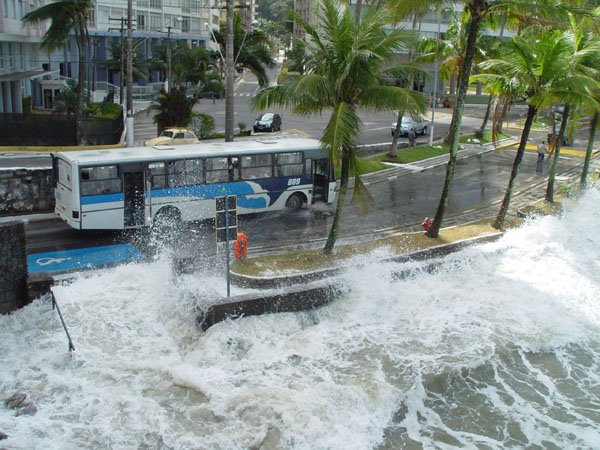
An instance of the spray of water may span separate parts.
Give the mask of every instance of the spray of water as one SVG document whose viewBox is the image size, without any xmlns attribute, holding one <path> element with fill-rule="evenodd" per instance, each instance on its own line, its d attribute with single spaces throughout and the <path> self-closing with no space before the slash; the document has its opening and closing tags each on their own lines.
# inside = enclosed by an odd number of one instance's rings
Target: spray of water
<svg viewBox="0 0 600 450">
<path fill-rule="evenodd" d="M 203 334 L 195 323 L 196 307 L 224 294 L 225 282 L 219 271 L 173 276 L 169 255 L 158 256 L 150 263 L 128 265 L 83 275 L 54 289 L 78 350 L 69 356 L 64 333 L 47 300 L 41 299 L 9 316 L 0 316 L 0 395 L 4 398 L 23 391 L 37 406 L 37 414 L 16 416 L 11 408 L 0 406 L 0 430 L 10 436 L 1 443 L 7 448 L 87 448 L 318 449 L 508 447 L 594 448 L 600 440 L 600 305 L 600 264 L 597 255 L 600 237 L 596 232 L 600 208 L 600 192 L 591 189 L 560 218 L 535 219 L 494 243 L 473 247 L 442 259 L 435 274 L 425 270 L 421 263 L 412 263 L 412 276 L 401 278 L 396 274 L 408 265 L 379 262 L 383 253 L 358 258 L 338 281 L 348 288 L 350 294 L 317 311 L 249 317 L 217 324 Z"/>
</svg>

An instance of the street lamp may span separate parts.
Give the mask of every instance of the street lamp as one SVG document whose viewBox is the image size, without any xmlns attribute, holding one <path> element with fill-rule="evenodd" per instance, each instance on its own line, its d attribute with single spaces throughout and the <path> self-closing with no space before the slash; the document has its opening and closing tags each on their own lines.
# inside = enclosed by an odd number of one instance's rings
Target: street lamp
<svg viewBox="0 0 600 450">
<path fill-rule="evenodd" d="M 436 53 L 435 57 L 434 66 L 434 87 L 433 94 L 431 123 L 429 139 L 429 146 L 433 146 L 433 139 L 435 123 L 435 113 L 437 101 L 438 92 L 438 55 L 438 51 L 440 36 L 440 26 L 441 22 L 440 13 L 439 9 L 436 9 L 437 27 L 438 25 L 437 34 Z"/>
<path fill-rule="evenodd" d="M 217 46 L 217 49 L 220 57 L 221 63 L 222 64 L 224 64 L 224 58 L 221 51 L 220 45 L 219 45 L 215 35 L 212 27 L 210 27 L 209 23 L 205 22 L 205 28 L 210 32 L 213 39 Z"/>
<path fill-rule="evenodd" d="M 176 27 L 172 26 L 174 20 L 178 22 L 182 22 L 183 18 L 181 17 L 172 18 L 170 23 L 167 27 L 167 76 L 165 81 L 166 89 L 167 94 L 170 92 L 171 74 L 171 63 L 172 49 L 170 36 L 171 34 L 171 29 Z"/>
</svg>

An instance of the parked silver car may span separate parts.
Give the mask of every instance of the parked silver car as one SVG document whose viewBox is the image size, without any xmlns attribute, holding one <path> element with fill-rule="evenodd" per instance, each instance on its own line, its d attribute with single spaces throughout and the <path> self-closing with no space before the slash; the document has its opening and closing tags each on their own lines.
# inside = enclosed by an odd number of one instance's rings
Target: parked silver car
<svg viewBox="0 0 600 450">
<path fill-rule="evenodd" d="M 404 116 L 402 119 L 400 129 L 400 136 L 406 136 L 411 128 L 415 128 L 417 134 L 425 134 L 430 124 L 430 121 L 419 115 L 420 116 Z M 396 131 L 397 121 L 391 125 L 391 133 L 393 137 Z"/>
</svg>

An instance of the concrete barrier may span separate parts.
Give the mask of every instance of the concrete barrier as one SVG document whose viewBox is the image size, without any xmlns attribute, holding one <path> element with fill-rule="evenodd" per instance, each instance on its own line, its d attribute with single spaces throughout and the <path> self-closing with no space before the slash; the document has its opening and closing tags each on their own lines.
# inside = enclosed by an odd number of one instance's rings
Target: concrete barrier
<svg viewBox="0 0 600 450">
<path fill-rule="evenodd" d="M 239 296 L 232 298 L 224 298 L 211 305 L 204 311 L 199 308 L 197 320 L 203 331 L 214 325 L 225 320 L 270 313 L 293 312 L 311 310 L 322 306 L 341 296 L 344 291 L 342 287 L 329 282 L 313 285 L 307 285 L 292 287 L 283 292 L 263 294 L 251 294 Z"/>
<path fill-rule="evenodd" d="M 293 312 L 309 310 L 323 306 L 340 297 L 347 289 L 334 277 L 342 272 L 343 268 L 334 268 L 293 275 L 287 275 L 276 277 L 249 277 L 236 273 L 232 273 L 232 282 L 239 286 L 264 289 L 285 289 L 281 291 L 268 293 L 255 293 L 220 299 L 205 309 L 198 309 L 198 322 L 204 331 L 213 325 L 224 320 L 256 315 L 283 312 Z M 499 232 L 492 234 L 434 247 L 384 259 L 383 262 L 401 262 L 421 261 L 431 259 L 431 263 L 419 269 L 432 272 L 440 266 L 439 258 L 458 251 L 469 246 L 495 241 L 503 234 Z M 413 269 L 399 270 L 394 276 L 398 278 L 404 278 L 414 273 Z M 182 267 L 181 261 L 175 264 Z"/>
<path fill-rule="evenodd" d="M 24 224 L 20 222 L 9 222 L 4 224 L 0 224 L 0 248 L 2 249 L 0 253 L 0 314 L 6 314 L 14 311 L 29 303 L 27 291 L 27 269 L 26 246 Z"/>
</svg>

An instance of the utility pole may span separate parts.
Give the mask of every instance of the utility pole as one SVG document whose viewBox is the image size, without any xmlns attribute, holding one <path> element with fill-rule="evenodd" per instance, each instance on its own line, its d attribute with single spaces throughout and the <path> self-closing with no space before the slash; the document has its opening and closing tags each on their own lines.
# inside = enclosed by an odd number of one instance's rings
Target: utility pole
<svg viewBox="0 0 600 450">
<path fill-rule="evenodd" d="M 170 24 L 167 28 L 167 71 L 166 88 L 166 92 L 168 93 L 170 92 L 171 76 L 171 63 L 172 53 L 170 36 L 171 34 L 171 26 Z"/>
<path fill-rule="evenodd" d="M 225 117 L 225 142 L 234 142 L 234 87 L 235 66 L 234 55 L 234 35 L 233 12 L 233 0 L 227 0 L 226 7 L 226 94 Z"/>
<path fill-rule="evenodd" d="M 132 69 L 133 61 L 133 35 L 132 0 L 127 0 L 127 22 L 128 26 L 127 33 L 127 52 L 126 75 L 127 114 L 126 119 L 126 147 L 134 147 L 133 107 L 133 67 Z"/>
</svg>

